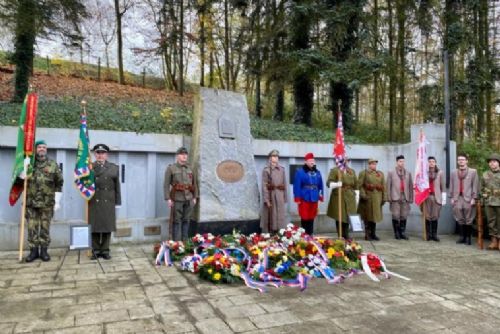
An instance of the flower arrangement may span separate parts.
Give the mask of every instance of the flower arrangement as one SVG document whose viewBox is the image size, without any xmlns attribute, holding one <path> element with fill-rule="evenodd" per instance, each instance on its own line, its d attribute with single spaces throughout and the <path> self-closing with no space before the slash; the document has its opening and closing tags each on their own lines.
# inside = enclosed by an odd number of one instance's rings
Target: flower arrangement
<svg viewBox="0 0 500 334">
<path fill-rule="evenodd" d="M 215 283 L 232 283 L 239 280 L 240 265 L 234 258 L 223 253 L 214 248 L 210 248 L 208 254 L 211 254 L 202 259 L 198 266 L 198 270 L 201 278 L 208 280 Z"/>
</svg>

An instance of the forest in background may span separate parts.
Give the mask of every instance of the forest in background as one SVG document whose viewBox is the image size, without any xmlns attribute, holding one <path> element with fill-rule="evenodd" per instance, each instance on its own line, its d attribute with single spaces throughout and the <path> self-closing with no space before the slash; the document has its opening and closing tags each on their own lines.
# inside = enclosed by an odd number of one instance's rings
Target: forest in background
<svg viewBox="0 0 500 334">
<path fill-rule="evenodd" d="M 16 68 L 13 101 L 22 99 L 27 89 L 37 43 L 43 40 L 57 41 L 63 51 L 82 61 L 101 58 L 103 67 L 117 66 L 117 80 L 125 85 L 126 62 L 123 58 L 124 51 L 131 51 L 135 62 L 149 64 L 155 59 L 166 90 L 176 90 L 180 95 L 199 86 L 213 87 L 238 91 L 247 95 L 252 113 L 258 118 L 265 118 L 328 129 L 335 128 L 339 100 L 347 134 L 353 134 L 368 127 L 381 128 L 387 142 L 406 141 L 411 123 L 444 122 L 444 79 L 443 53 L 447 50 L 449 63 L 452 137 L 460 145 L 469 139 L 499 150 L 500 111 L 498 48 L 499 1 L 475 0 L 414 1 L 392 0 L 281 0 L 86 0 L 70 1 L 0 0 L 0 19 L 14 40 L 8 59 Z"/>
</svg>

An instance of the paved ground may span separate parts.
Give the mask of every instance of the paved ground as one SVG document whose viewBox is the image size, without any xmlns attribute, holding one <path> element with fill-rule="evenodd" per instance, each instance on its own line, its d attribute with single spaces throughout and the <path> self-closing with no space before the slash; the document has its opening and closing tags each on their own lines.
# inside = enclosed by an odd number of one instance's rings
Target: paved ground
<svg viewBox="0 0 500 334">
<path fill-rule="evenodd" d="M 64 253 L 64 249 L 50 250 L 54 260 L 48 263 L 18 264 L 16 252 L 0 252 L 0 333 L 42 332 L 47 333 L 215 333 L 346 333 L 500 333 L 500 252 L 480 251 L 472 246 L 455 245 L 455 237 L 442 237 L 442 243 L 424 242 L 414 237 L 408 242 L 392 240 L 389 235 L 382 235 L 384 240 L 375 244 L 375 251 L 383 256 L 389 269 L 412 278 L 410 282 L 395 278 L 375 283 L 362 274 L 339 285 L 327 285 L 323 279 L 314 279 L 307 290 L 302 293 L 293 288 L 271 289 L 269 293 L 263 294 L 240 285 L 215 285 L 200 281 L 192 274 L 180 272 L 174 267 L 154 267 L 151 253 L 152 245 L 116 246 L 112 249 L 113 260 L 104 262 L 105 275 L 96 264 L 85 258 L 77 265 L 77 252 L 70 252 L 56 280 L 54 278 Z M 362 241 L 365 250 L 373 250 L 372 244 Z"/>
</svg>

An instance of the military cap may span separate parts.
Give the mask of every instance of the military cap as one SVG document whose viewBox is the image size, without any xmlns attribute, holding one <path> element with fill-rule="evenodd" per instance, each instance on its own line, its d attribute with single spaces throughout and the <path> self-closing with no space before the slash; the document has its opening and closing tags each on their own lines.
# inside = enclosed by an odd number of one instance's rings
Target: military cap
<svg viewBox="0 0 500 334">
<path fill-rule="evenodd" d="M 188 154 L 188 150 L 185 147 L 181 147 L 177 149 L 176 154 Z"/>
<path fill-rule="evenodd" d="M 304 160 L 307 160 L 314 159 L 314 154 L 311 152 L 307 153 L 304 157 Z"/>
<path fill-rule="evenodd" d="M 274 149 L 270 151 L 268 155 L 268 157 L 275 156 L 279 156 L 279 151 L 275 149 Z"/>
<path fill-rule="evenodd" d="M 404 155 L 399 155 L 396 157 L 396 161 L 400 160 L 401 159 L 405 159 Z"/>
<path fill-rule="evenodd" d="M 35 148 L 39 145 L 47 145 L 45 140 L 41 139 L 40 139 L 36 141 L 35 144 Z"/>
<path fill-rule="evenodd" d="M 95 152 L 109 152 L 110 150 L 108 146 L 104 144 L 96 144 L 93 148 L 92 150 Z"/>
<path fill-rule="evenodd" d="M 495 153 L 492 153 L 487 159 L 488 164 L 491 160 L 497 160 L 500 164 L 500 155 Z"/>
<path fill-rule="evenodd" d="M 435 157 L 434 156 L 430 156 L 429 155 L 428 160 L 433 160 L 437 161 Z"/>
<path fill-rule="evenodd" d="M 368 164 L 374 163 L 378 163 L 378 160 L 374 158 L 369 158 L 368 160 Z"/>
</svg>

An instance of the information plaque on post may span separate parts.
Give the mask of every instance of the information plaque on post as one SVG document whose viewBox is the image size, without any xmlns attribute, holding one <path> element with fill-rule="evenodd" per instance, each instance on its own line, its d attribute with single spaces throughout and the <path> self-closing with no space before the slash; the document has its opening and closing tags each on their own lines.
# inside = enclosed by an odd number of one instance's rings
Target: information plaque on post
<svg viewBox="0 0 500 334">
<path fill-rule="evenodd" d="M 84 224 L 86 225 L 70 225 L 70 243 L 69 250 L 83 250 L 91 248 L 91 240 L 90 225 Z"/>
</svg>

